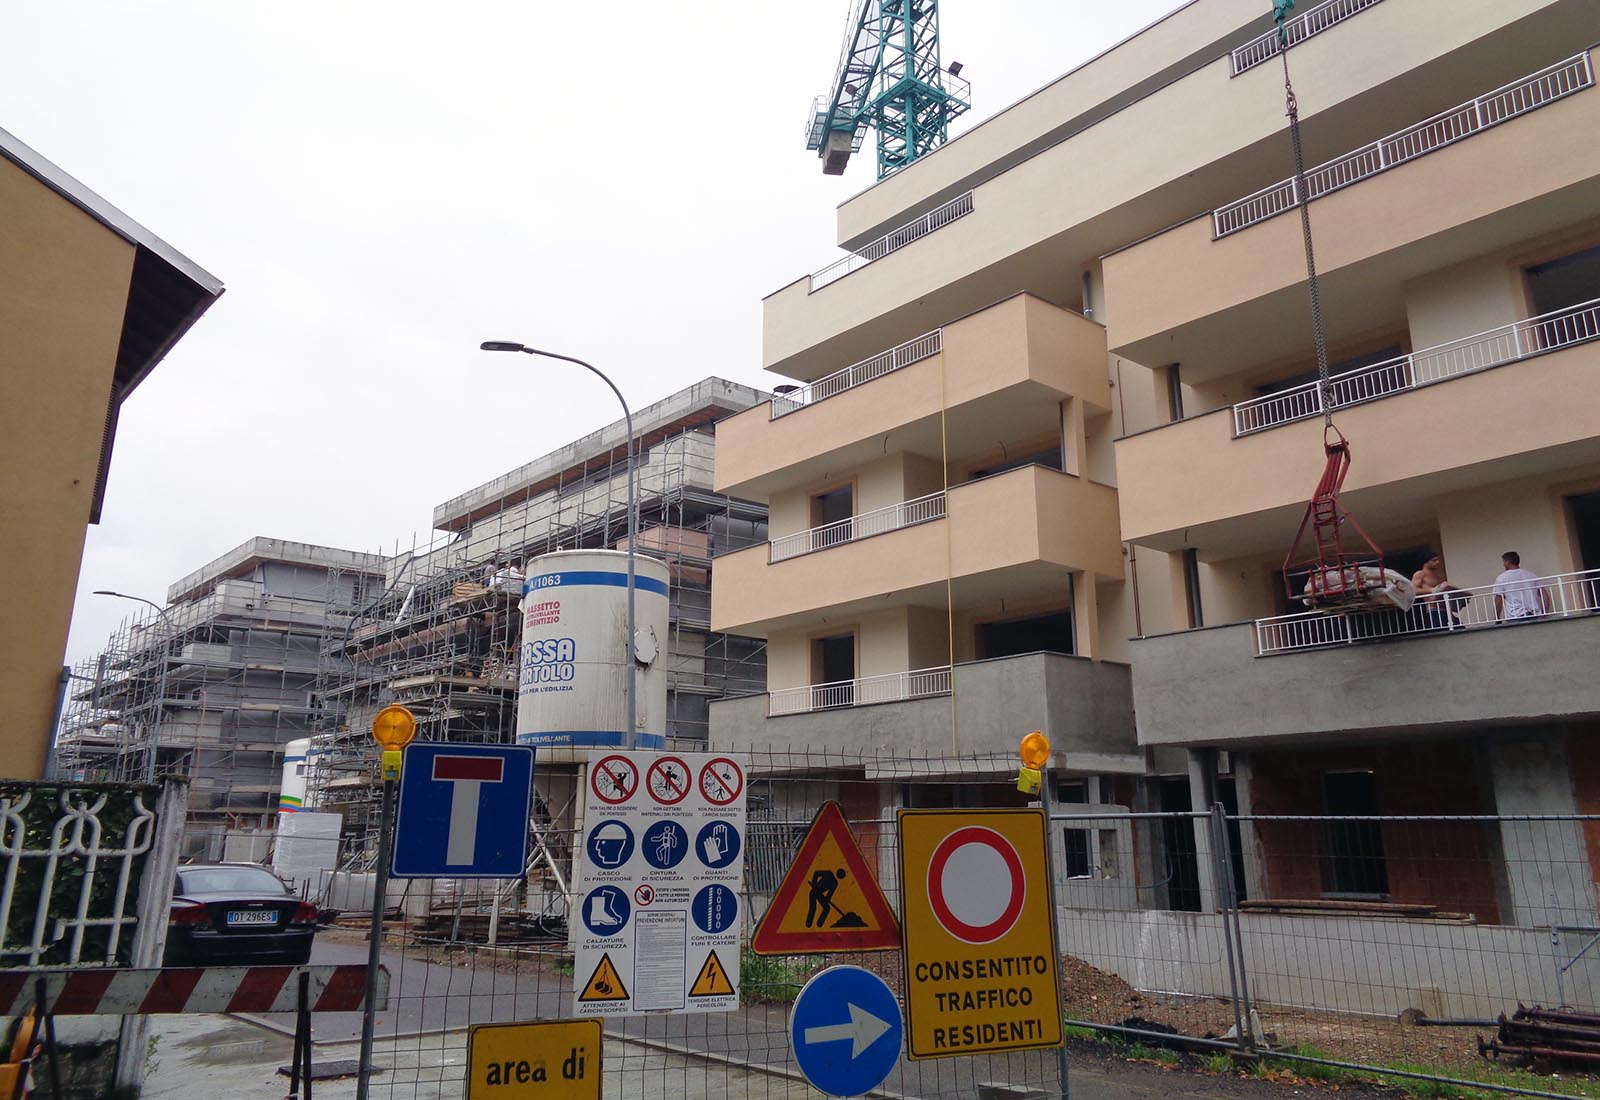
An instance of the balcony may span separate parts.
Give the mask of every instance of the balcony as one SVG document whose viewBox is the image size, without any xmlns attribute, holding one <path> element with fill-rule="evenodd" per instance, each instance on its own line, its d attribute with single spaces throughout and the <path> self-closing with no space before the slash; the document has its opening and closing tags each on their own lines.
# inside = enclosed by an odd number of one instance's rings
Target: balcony
<svg viewBox="0 0 1600 1100">
<path fill-rule="evenodd" d="M 770 418 L 774 419 L 872 381 L 894 371 L 937 354 L 942 350 L 942 330 L 936 330 L 813 382 L 773 396 L 770 402 Z"/>
<path fill-rule="evenodd" d="M 866 745 L 893 745 L 906 756 L 952 753 L 952 708 L 956 724 L 955 748 L 962 754 L 1002 753 L 1013 774 L 1017 737 L 1036 728 L 1044 731 L 1057 751 L 1084 770 L 1114 771 L 1139 767 L 1134 747 L 1129 668 L 1122 665 L 1051 653 L 1035 653 L 826 685 L 803 686 L 762 695 L 712 701 L 710 743 L 719 750 L 796 746 L 819 751 L 858 752 Z"/>
<path fill-rule="evenodd" d="M 1593 94 L 1593 65 L 1587 52 L 1335 159 L 1308 173 L 1321 291 L 1331 341 L 1357 339 L 1361 333 L 1405 325 L 1410 284 L 1454 265 L 1566 231 L 1591 219 L 1600 201 L 1600 147 L 1576 136 L 1600 130 L 1600 95 Z M 1185 381 L 1198 384 L 1225 376 L 1242 363 L 1263 363 L 1302 355 L 1306 344 L 1304 244 L 1298 218 L 1278 216 L 1298 206 L 1294 184 L 1284 182 L 1104 257 L 1108 335 L 1112 351 L 1148 365 L 1182 361 Z"/>
<path fill-rule="evenodd" d="M 1600 569 L 1539 578 L 1537 582 L 1524 582 L 1514 600 L 1523 602 L 1522 608 L 1506 609 L 1496 598 L 1494 585 L 1452 589 L 1446 598 L 1421 598 L 1409 611 L 1385 610 L 1316 611 L 1259 619 L 1255 623 L 1257 653 L 1266 656 L 1372 641 L 1487 629 L 1592 614 L 1600 610 Z"/>
<path fill-rule="evenodd" d="M 945 493 L 941 491 L 885 508 L 862 513 L 851 518 L 823 525 L 773 540 L 769 543 L 769 562 L 773 563 L 937 519 L 945 517 Z"/>
<path fill-rule="evenodd" d="M 973 196 L 970 191 L 871 241 L 842 258 L 828 265 L 810 276 L 810 290 L 814 292 L 895 251 L 906 246 L 972 212 L 973 208 Z"/>
<path fill-rule="evenodd" d="M 1314 200 L 1569 96 L 1594 85 L 1593 63 L 1588 50 L 1311 169 L 1305 173 L 1307 200 Z M 1214 236 L 1220 238 L 1297 207 L 1302 202 L 1298 181 L 1292 177 L 1213 211 Z"/>
<path fill-rule="evenodd" d="M 982 452 L 997 440 L 1059 432 L 1059 403 L 1068 397 L 1082 400 L 1086 408 L 1108 413 L 1113 403 L 1106 370 L 1104 327 L 1028 294 L 1018 294 L 816 381 L 717 424 L 716 491 L 752 499 L 770 499 L 773 492 L 882 457 L 884 434 L 895 432 L 896 449 L 932 457 Z"/>
<path fill-rule="evenodd" d="M 1277 56 L 1285 47 L 1292 48 L 1376 4 L 1380 0 L 1328 0 L 1301 15 L 1286 21 L 1281 31 L 1276 27 L 1231 51 L 1232 75 L 1236 76 Z"/>
<path fill-rule="evenodd" d="M 1370 531 L 1404 529 L 1415 521 L 1418 503 L 1437 495 L 1570 469 L 1600 459 L 1600 408 L 1592 401 L 1567 398 L 1593 392 L 1600 375 L 1600 340 L 1589 340 L 1418 387 L 1343 408 L 1337 425 L 1351 442 L 1353 460 L 1340 498 Z M 1117 440 L 1116 451 L 1123 538 L 1167 552 L 1190 546 L 1204 547 L 1208 561 L 1274 551 L 1281 554 L 1323 469 L 1322 423 L 1317 419 L 1300 419 L 1269 430 L 1235 435 L 1235 411 L 1225 408 Z"/>
<path fill-rule="evenodd" d="M 1042 466 L 1025 466 L 886 509 L 718 557 L 712 596 L 712 631 L 757 635 L 856 611 L 945 602 L 946 577 L 956 580 L 958 597 L 967 584 L 998 600 L 1037 591 L 1041 584 L 1060 584 L 1062 570 L 1087 572 L 1110 579 L 1123 575 L 1114 489 Z"/>
<path fill-rule="evenodd" d="M 799 687 L 770 692 L 767 696 L 769 717 L 805 713 L 842 707 L 871 705 L 950 694 L 951 668 L 945 666 Z"/>
<path fill-rule="evenodd" d="M 1322 389 L 1315 381 L 1232 406 L 1235 435 L 1241 436 L 1321 414 L 1328 408 L 1337 409 L 1382 398 L 1600 338 L 1600 299 L 1595 300 L 1332 376 L 1327 389 L 1328 399 L 1324 401 Z"/>
<path fill-rule="evenodd" d="M 1600 714 L 1600 677 L 1594 676 L 1594 653 L 1600 641 L 1600 572 L 1546 577 L 1537 586 L 1549 601 L 1550 614 L 1508 621 L 1496 615 L 1491 592 L 1469 588 L 1447 608 L 1423 603 L 1410 613 L 1355 612 L 1329 615 L 1314 613 L 1143 638 L 1134 640 L 1134 694 L 1141 745 L 1263 745 L 1359 734 L 1390 735 L 1593 718 Z"/>
</svg>

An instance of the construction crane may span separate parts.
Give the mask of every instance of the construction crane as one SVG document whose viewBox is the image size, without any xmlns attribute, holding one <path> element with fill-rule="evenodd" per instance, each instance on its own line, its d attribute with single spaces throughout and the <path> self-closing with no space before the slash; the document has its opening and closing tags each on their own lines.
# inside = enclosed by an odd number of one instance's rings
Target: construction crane
<svg viewBox="0 0 1600 1100">
<path fill-rule="evenodd" d="M 853 0 L 831 92 L 815 98 L 807 122 L 807 148 L 819 152 L 825 174 L 841 175 L 851 155 L 862 147 L 867 128 L 877 131 L 878 179 L 883 179 L 946 142 L 949 123 L 970 107 L 970 85 L 959 77 L 961 65 L 957 62 L 941 70 L 938 22 L 938 0 Z"/>
</svg>

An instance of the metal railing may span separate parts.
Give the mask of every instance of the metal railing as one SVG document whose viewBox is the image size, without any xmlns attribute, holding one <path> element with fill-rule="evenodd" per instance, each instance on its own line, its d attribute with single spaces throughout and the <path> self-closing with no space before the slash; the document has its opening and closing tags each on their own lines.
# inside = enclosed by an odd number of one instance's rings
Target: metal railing
<svg viewBox="0 0 1600 1100">
<path fill-rule="evenodd" d="M 951 670 L 949 666 L 931 668 L 779 690 L 768 694 L 768 717 L 807 713 L 827 709 L 902 701 L 950 694 Z"/>
<path fill-rule="evenodd" d="M 1283 31 L 1288 47 L 1291 48 L 1354 15 L 1376 4 L 1381 0 L 1327 0 L 1327 1 L 1286 22 Z M 1279 31 L 1275 28 L 1231 51 L 1232 75 L 1237 75 L 1276 56 L 1281 50 Z"/>
<path fill-rule="evenodd" d="M 1588 50 L 1306 171 L 1306 200 L 1314 199 L 1387 170 L 1594 85 L 1594 75 Z M 1291 177 L 1213 211 L 1214 235 L 1219 239 L 1294 208 L 1301 200 L 1297 181 Z"/>
<path fill-rule="evenodd" d="M 1401 356 L 1336 374 L 1329 379 L 1326 405 L 1336 409 L 1412 390 L 1472 372 L 1506 364 L 1600 338 L 1600 298 Z M 1242 436 L 1324 413 L 1323 391 L 1315 381 L 1233 405 L 1234 435 Z"/>
<path fill-rule="evenodd" d="M 879 354 L 783 394 L 775 394 L 770 401 L 770 418 L 775 419 L 939 353 L 942 349 L 942 329 L 924 334 Z"/>
<path fill-rule="evenodd" d="M 1260 619 L 1255 622 L 1256 646 L 1261 656 L 1375 640 L 1493 628 L 1507 624 L 1545 621 L 1600 612 L 1600 569 L 1512 582 L 1496 591 L 1496 584 L 1456 589 L 1419 597 L 1409 611 L 1385 610 L 1312 611 Z"/>
<path fill-rule="evenodd" d="M 945 493 L 940 491 L 928 495 L 778 538 L 769 542 L 769 562 L 773 563 L 945 517 Z"/>
<path fill-rule="evenodd" d="M 880 237 L 810 276 L 810 290 L 813 292 L 895 251 L 973 211 L 973 193 L 969 191 Z"/>
</svg>

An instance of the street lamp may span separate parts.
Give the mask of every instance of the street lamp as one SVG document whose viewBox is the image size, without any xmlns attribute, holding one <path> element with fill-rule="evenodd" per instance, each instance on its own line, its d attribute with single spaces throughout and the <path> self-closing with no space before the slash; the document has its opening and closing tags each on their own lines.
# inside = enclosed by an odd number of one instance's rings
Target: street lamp
<svg viewBox="0 0 1600 1100">
<path fill-rule="evenodd" d="M 166 631 L 162 641 L 157 686 L 157 697 L 154 723 L 150 733 L 150 745 L 145 764 L 145 782 L 154 782 L 160 737 L 164 722 L 165 702 L 168 680 L 169 648 L 175 631 L 173 622 L 166 610 L 154 602 L 145 598 L 110 590 L 94 590 L 92 594 L 124 599 L 145 604 L 152 608 L 166 625 Z"/>
<path fill-rule="evenodd" d="M 625 748 L 635 748 L 637 733 L 635 598 L 635 554 L 638 535 L 634 480 L 635 476 L 634 432 L 629 407 L 621 392 L 608 376 L 588 362 L 567 355 L 531 348 L 519 343 L 504 341 L 485 341 L 480 346 L 480 350 L 498 352 L 517 352 L 570 362 L 585 368 L 600 378 L 612 391 L 622 406 L 627 434 L 627 492 L 628 534 L 626 590 L 627 675 Z"/>
</svg>

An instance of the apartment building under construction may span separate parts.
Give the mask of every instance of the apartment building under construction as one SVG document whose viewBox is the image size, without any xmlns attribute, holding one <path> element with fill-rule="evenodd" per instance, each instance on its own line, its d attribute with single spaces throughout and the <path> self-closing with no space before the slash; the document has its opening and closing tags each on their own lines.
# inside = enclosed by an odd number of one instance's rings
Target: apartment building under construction
<svg viewBox="0 0 1600 1100">
<path fill-rule="evenodd" d="M 345 832 L 359 850 L 366 844 L 376 803 L 369 721 L 381 706 L 401 702 L 417 715 L 419 738 L 460 742 L 510 742 L 515 731 L 523 569 L 529 558 L 558 549 L 627 549 L 627 433 L 620 420 L 436 507 L 435 538 L 390 557 L 382 583 L 367 599 L 328 618 L 317 688 L 321 725 L 310 764 L 308 806 L 345 815 Z M 706 741 L 710 700 L 765 689 L 765 643 L 710 627 L 710 583 L 714 555 L 766 540 L 766 507 L 715 490 L 713 483 L 714 423 L 765 401 L 767 394 L 717 378 L 709 378 L 634 413 L 640 552 L 666 561 L 670 575 L 669 636 L 662 649 L 668 672 L 668 739 L 680 744 Z"/>
<path fill-rule="evenodd" d="M 769 640 L 768 693 L 713 707 L 713 742 L 719 746 L 895 744 L 909 755 L 993 755 L 993 799 L 1006 799 L 1017 738 L 1035 727 L 1051 735 L 1058 794 L 1111 809 L 1184 812 L 1221 802 L 1255 814 L 1577 814 L 1600 805 L 1600 681 L 1592 674 L 1600 605 L 1600 146 L 1585 137 L 1600 130 L 1593 0 L 1330 0 L 1298 10 L 1280 31 L 1260 0 L 1195 0 L 839 205 L 838 242 L 848 253 L 764 299 L 763 365 L 795 385 L 721 426 L 716 486 L 770 504 L 772 539 L 719 562 L 712 626 Z M 1416 891 L 1376 825 L 1309 838 L 1314 858 L 1284 843 L 1294 826 L 1256 823 L 1232 842 L 1248 896 L 1415 900 Z M 1503 862 L 1476 882 L 1438 887 L 1428 901 L 1519 923 L 1593 917 L 1594 888 L 1508 882 Z M 1153 862 L 1169 885 L 1140 903 L 1209 911 L 1216 896 L 1201 829 L 1164 838 Z M 863 817 L 938 796 L 880 774 L 859 800 Z M 1448 588 L 1385 604 L 1362 577 L 1401 587 L 1448 570 Z M 1600 845 L 1573 824 L 1562 851 L 1600 870 Z M 1094 850 L 1088 864 L 1132 867 L 1133 853 Z M 1292 79 L 1300 129 L 1285 127 L 1286 78 Z M 1507 854 L 1524 842 L 1508 831 L 1493 840 Z M 1342 437 L 1349 467 L 1328 466 Z"/>
<path fill-rule="evenodd" d="M 206 859 L 258 857 L 265 848 L 249 836 L 263 836 L 274 825 L 286 744 L 312 734 L 318 709 L 312 693 L 320 672 L 322 643 L 329 632 L 346 629 L 350 610 L 381 590 L 384 557 L 257 536 L 170 586 L 165 607 L 125 621 L 98 656 L 78 666 L 56 749 L 57 769 L 62 776 L 139 781 L 181 774 L 190 780 L 188 853 Z"/>
</svg>

